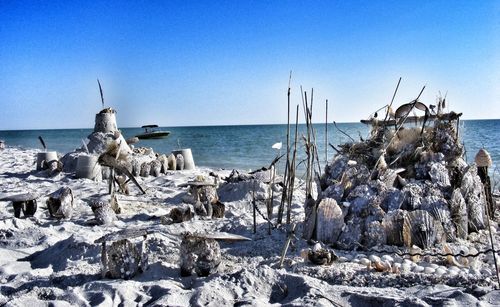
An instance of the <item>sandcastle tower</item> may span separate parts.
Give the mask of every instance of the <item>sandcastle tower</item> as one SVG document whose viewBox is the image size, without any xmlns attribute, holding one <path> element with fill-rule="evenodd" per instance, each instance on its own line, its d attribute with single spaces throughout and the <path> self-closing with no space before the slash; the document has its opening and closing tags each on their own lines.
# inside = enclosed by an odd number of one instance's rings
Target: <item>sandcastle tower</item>
<svg viewBox="0 0 500 307">
<path fill-rule="evenodd" d="M 116 121 L 116 115 L 115 117 L 116 112 L 114 109 L 110 108 L 106 108 L 101 111 L 95 116 L 95 121 L 94 132 L 101 132 L 106 133 L 118 131 Z"/>
<path fill-rule="evenodd" d="M 94 131 L 88 136 L 89 142 L 87 145 L 89 152 L 95 154 L 99 154 L 103 153 L 107 149 L 110 142 L 115 141 L 119 143 L 121 147 L 122 152 L 126 152 L 130 153 L 132 151 L 124 138 L 121 134 L 117 127 L 116 118 L 116 111 L 111 108 L 105 108 L 95 115 L 95 120 Z"/>
</svg>

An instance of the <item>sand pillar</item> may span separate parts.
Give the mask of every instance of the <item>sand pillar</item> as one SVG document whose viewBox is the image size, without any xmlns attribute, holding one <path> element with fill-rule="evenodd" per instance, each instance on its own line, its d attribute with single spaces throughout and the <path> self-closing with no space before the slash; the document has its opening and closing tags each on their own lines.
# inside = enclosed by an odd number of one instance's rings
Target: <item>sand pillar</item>
<svg viewBox="0 0 500 307">
<path fill-rule="evenodd" d="M 107 133 L 117 131 L 116 117 L 115 116 L 116 112 L 113 109 L 109 108 L 101 111 L 100 113 L 96 114 L 94 132 L 100 132 Z"/>
</svg>

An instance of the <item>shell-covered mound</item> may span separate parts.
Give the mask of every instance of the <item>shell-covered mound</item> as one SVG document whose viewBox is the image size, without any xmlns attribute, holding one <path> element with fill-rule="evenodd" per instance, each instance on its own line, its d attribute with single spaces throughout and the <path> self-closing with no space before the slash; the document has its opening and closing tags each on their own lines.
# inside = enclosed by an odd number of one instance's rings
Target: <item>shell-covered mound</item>
<svg viewBox="0 0 500 307">
<path fill-rule="evenodd" d="M 466 239 L 468 234 L 487 228 L 487 203 L 484 187 L 475 164 L 467 165 L 464 159 L 464 150 L 457 133 L 460 114 L 450 113 L 431 116 L 433 122 L 398 124 L 397 120 L 389 127 L 389 121 L 379 122 L 371 119 L 372 129 L 369 139 L 354 143 L 341 144 L 338 153 L 326 167 L 319 183 L 316 207 L 318 214 L 323 210 L 321 204 L 330 199 L 335 200 L 341 210 L 335 215 L 341 218 L 331 219 L 316 219 L 315 236 L 320 240 L 338 238 L 332 242 L 336 247 L 345 249 L 368 248 L 379 245 L 418 246 L 422 248 L 428 248 L 438 243 L 451 242 L 461 239 Z M 325 235 L 323 229 L 331 229 L 331 234 Z M 325 227 L 324 222 L 336 224 Z M 338 235 L 338 228 L 343 230 Z"/>
</svg>

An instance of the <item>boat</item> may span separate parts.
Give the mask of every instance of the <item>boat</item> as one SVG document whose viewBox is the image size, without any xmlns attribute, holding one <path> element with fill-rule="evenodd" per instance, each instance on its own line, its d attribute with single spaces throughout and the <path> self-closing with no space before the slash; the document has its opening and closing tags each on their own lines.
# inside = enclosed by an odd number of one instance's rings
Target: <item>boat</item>
<svg viewBox="0 0 500 307">
<path fill-rule="evenodd" d="M 159 125 L 145 125 L 140 128 L 145 128 L 145 132 L 136 136 L 137 138 L 142 139 L 159 139 L 167 137 L 170 133 L 169 131 L 165 131 L 154 129 L 159 127 L 157 126 Z"/>
</svg>

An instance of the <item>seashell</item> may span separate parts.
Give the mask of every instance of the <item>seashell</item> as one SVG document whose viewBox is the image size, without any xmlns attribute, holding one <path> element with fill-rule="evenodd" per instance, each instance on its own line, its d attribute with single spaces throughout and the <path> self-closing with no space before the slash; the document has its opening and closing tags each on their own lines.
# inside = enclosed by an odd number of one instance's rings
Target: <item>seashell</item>
<svg viewBox="0 0 500 307">
<path fill-rule="evenodd" d="M 412 271 L 416 273 L 421 273 L 425 271 L 425 268 L 422 266 L 418 265 L 412 268 L 414 269 Z"/>
<path fill-rule="evenodd" d="M 477 153 L 475 157 L 475 162 L 478 167 L 491 167 L 492 165 L 492 160 L 490 154 L 483 148 L 481 148 Z"/>
<path fill-rule="evenodd" d="M 444 233 L 446 237 L 446 241 L 451 242 L 456 241 L 456 227 L 453 223 L 451 219 L 451 214 L 446 201 L 444 198 L 435 197 L 431 196 L 427 196 L 422 204 L 421 209 L 429 212 L 433 216 L 435 220 L 440 222 L 444 230 Z"/>
<path fill-rule="evenodd" d="M 50 194 L 46 202 L 49 213 L 51 217 L 60 218 L 67 218 L 67 219 L 71 218 L 73 211 L 73 203 L 74 199 L 72 191 L 69 187 L 63 187 Z"/>
<path fill-rule="evenodd" d="M 184 158 L 181 154 L 177 154 L 176 159 L 176 169 L 179 170 L 183 170 L 184 168 Z"/>
<path fill-rule="evenodd" d="M 412 270 L 412 266 L 403 263 L 401 266 L 401 272 L 410 272 Z"/>
<path fill-rule="evenodd" d="M 405 217 L 403 225 L 403 239 L 406 246 L 411 246 L 416 245 L 424 249 L 430 248 L 432 246 L 437 242 L 441 242 L 443 235 L 443 230 L 441 224 L 434 219 L 427 211 L 422 210 L 410 211 Z"/>
<path fill-rule="evenodd" d="M 347 222 L 337 241 L 335 243 L 336 246 L 342 249 L 352 250 L 353 249 L 359 247 L 359 242 L 361 241 L 362 233 L 362 224 L 363 220 L 358 217 L 354 217 Z"/>
<path fill-rule="evenodd" d="M 486 227 L 486 200 L 483 185 L 477 173 L 477 168 L 473 167 L 469 167 L 465 174 L 463 176 L 460 189 L 467 205 L 468 219 L 468 232 L 476 232 Z"/>
<path fill-rule="evenodd" d="M 113 242 L 110 246 L 106 248 L 105 259 L 102 261 L 105 262 L 109 277 L 116 278 L 128 279 L 143 271 L 142 264 L 142 251 L 133 243 L 126 239 Z"/>
<path fill-rule="evenodd" d="M 449 204 L 451 216 L 451 220 L 456 228 L 456 233 L 457 237 L 462 239 L 466 239 L 468 232 L 468 218 L 467 207 L 464 199 L 461 194 L 460 189 L 455 189 L 452 194 Z"/>
<path fill-rule="evenodd" d="M 359 261 L 360 264 L 366 266 L 367 266 L 371 265 L 371 261 L 367 258 L 360 258 Z"/>
<path fill-rule="evenodd" d="M 323 249 L 320 242 L 319 242 L 315 243 L 315 244 L 312 249 L 313 252 L 318 252 Z"/>
<path fill-rule="evenodd" d="M 387 244 L 399 246 L 403 246 L 404 242 L 403 237 L 403 226 L 405 218 L 407 212 L 403 210 L 400 209 L 388 212 L 384 217 L 382 221 L 382 226 L 385 228 Z"/>
<path fill-rule="evenodd" d="M 389 188 L 394 187 L 395 182 L 397 181 L 398 173 L 396 170 L 390 169 L 385 169 L 384 171 L 379 174 L 379 179 L 383 182 L 385 186 Z"/>
<path fill-rule="evenodd" d="M 338 256 L 337 262 L 342 263 L 349 262 L 349 259 L 347 257 L 341 256 L 339 258 Z"/>
<path fill-rule="evenodd" d="M 404 196 L 402 192 L 398 189 L 394 188 L 390 188 L 385 192 L 384 193 L 384 198 L 381 204 L 381 208 L 386 212 L 394 211 L 395 210 L 400 209 L 402 204 L 404 200 Z"/>
<path fill-rule="evenodd" d="M 317 240 L 326 243 L 332 243 L 336 241 L 342 231 L 345 224 L 342 215 L 342 211 L 335 200 L 330 198 L 326 198 L 321 201 L 317 208 L 317 221 L 316 228 Z"/>
<path fill-rule="evenodd" d="M 381 262 L 381 258 L 375 255 L 370 255 L 369 258 L 370 261 L 375 262 Z"/>
<path fill-rule="evenodd" d="M 190 276 L 194 271 L 199 276 L 207 276 L 212 273 L 216 272 L 217 268 L 221 261 L 221 256 L 220 247 L 218 243 L 215 239 L 202 237 L 202 236 L 187 233 L 183 235 L 180 247 L 180 266 L 181 276 Z"/>
<path fill-rule="evenodd" d="M 372 262 L 372 265 L 375 270 L 379 272 L 392 272 L 392 266 L 387 262 L 386 262 L 378 260 Z"/>
<path fill-rule="evenodd" d="M 373 221 L 368 223 L 367 222 L 366 229 L 364 240 L 364 245 L 367 247 L 371 247 L 375 246 L 384 245 L 387 243 L 386 230 L 382 223 L 377 221 Z"/>
<path fill-rule="evenodd" d="M 443 247 L 443 253 L 446 254 L 450 254 L 446 256 L 446 260 L 447 264 L 453 266 L 458 267 L 462 267 L 462 266 L 456 259 L 453 255 L 449 255 L 452 254 L 453 254 L 453 252 L 449 246 L 445 244 Z"/>
<path fill-rule="evenodd" d="M 418 247 L 414 245 L 410 248 L 410 258 L 413 263 L 416 263 L 420 262 L 421 258 L 420 254 L 422 253 L 422 250 Z"/>
<path fill-rule="evenodd" d="M 157 160 L 154 160 L 150 162 L 150 175 L 156 177 L 160 176 L 162 166 L 161 162 Z"/>
<path fill-rule="evenodd" d="M 446 167 L 443 163 L 431 163 L 429 174 L 430 177 L 432 182 L 436 184 L 440 187 L 448 187 L 451 185 L 448 171 Z"/>
<path fill-rule="evenodd" d="M 389 255 L 383 255 L 381 258 L 381 260 L 391 262 L 389 263 L 394 263 L 395 259 L 394 261 L 394 258 Z"/>
<path fill-rule="evenodd" d="M 402 267 L 401 263 L 394 263 L 392 266 L 392 273 L 393 273 L 397 274 L 401 272 L 401 265 Z"/>
<path fill-rule="evenodd" d="M 420 208 L 422 195 L 424 194 L 422 188 L 419 184 L 415 183 L 408 183 L 402 190 L 404 197 L 405 200 L 401 207 L 404 209 L 411 210 L 415 210 Z"/>
<path fill-rule="evenodd" d="M 447 273 L 448 272 L 447 269 L 441 266 L 439 268 L 435 269 L 435 274 L 439 275 L 443 275 Z"/>
<path fill-rule="evenodd" d="M 148 162 L 144 162 L 141 164 L 140 175 L 142 177 L 148 177 L 150 174 L 151 167 L 149 163 Z"/>
<path fill-rule="evenodd" d="M 341 183 L 337 183 L 329 186 L 322 192 L 323 198 L 331 198 L 335 199 L 338 203 L 340 203 L 343 197 L 344 191 L 345 191 L 343 186 Z"/>
</svg>

